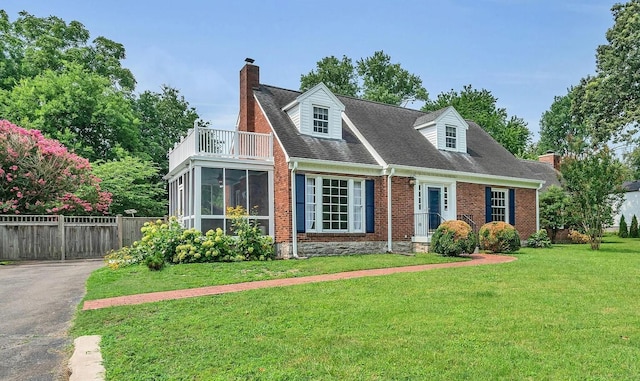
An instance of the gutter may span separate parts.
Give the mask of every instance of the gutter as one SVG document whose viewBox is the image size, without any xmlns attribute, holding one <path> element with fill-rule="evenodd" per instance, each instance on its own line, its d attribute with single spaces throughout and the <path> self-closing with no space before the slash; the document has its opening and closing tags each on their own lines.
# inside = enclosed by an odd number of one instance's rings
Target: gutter
<svg viewBox="0 0 640 381">
<path fill-rule="evenodd" d="M 297 169 L 298 165 L 298 161 L 293 161 L 291 168 L 291 180 L 291 221 L 292 243 L 292 254 L 293 258 L 298 258 L 297 245 L 297 231 L 296 224 L 297 220 L 296 209 L 296 190 L 295 173 Z"/>
<path fill-rule="evenodd" d="M 390 168 L 390 170 L 387 174 L 387 221 L 388 229 L 387 236 L 388 234 L 387 252 L 392 253 L 392 200 L 391 179 L 395 172 L 395 168 L 391 168 L 387 166 L 384 171 L 387 172 Z"/>
<path fill-rule="evenodd" d="M 540 219 L 539 200 L 539 195 L 542 188 L 545 182 L 541 182 L 536 192 L 536 231 L 537 233 L 540 229 Z"/>
</svg>

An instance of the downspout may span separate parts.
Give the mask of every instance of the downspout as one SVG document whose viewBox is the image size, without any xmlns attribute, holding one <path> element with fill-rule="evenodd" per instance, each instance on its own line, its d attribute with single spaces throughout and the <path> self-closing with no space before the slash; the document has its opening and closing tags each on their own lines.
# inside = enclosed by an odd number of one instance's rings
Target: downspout
<svg viewBox="0 0 640 381">
<path fill-rule="evenodd" d="M 392 201 L 391 178 L 395 172 L 395 168 L 391 168 L 387 175 L 387 209 L 388 219 L 387 223 L 388 227 L 388 231 L 387 233 L 388 237 L 387 252 L 392 252 Z M 389 167 L 385 168 L 386 173 Z"/>
<path fill-rule="evenodd" d="M 542 189 L 543 183 L 540 183 L 540 184 L 536 192 L 536 232 L 540 230 L 540 224 L 539 205 L 539 198 L 540 190 Z"/>
<path fill-rule="evenodd" d="M 296 224 L 297 220 L 296 209 L 296 188 L 295 173 L 298 166 L 298 162 L 294 160 L 291 170 L 291 217 L 292 245 L 292 254 L 293 258 L 298 258 L 297 247 L 297 231 Z"/>
</svg>

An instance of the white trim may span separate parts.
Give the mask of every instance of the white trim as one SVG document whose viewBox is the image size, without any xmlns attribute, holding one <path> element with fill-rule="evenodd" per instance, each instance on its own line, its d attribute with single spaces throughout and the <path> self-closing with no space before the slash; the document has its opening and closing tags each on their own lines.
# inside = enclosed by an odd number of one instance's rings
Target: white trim
<svg viewBox="0 0 640 381">
<path fill-rule="evenodd" d="M 382 175 L 382 167 L 372 164 L 361 164 L 345 162 L 323 160 L 315 159 L 299 158 L 295 157 L 290 159 L 299 163 L 298 168 L 299 170 L 320 172 L 327 172 L 351 175 L 380 176 Z"/>
<path fill-rule="evenodd" d="M 367 150 L 373 157 L 379 165 L 384 167 L 388 165 L 384 160 L 380 154 L 379 154 L 362 134 L 355 125 L 346 114 L 344 111 L 342 114 L 342 118 L 354 134 L 359 141 L 364 145 Z"/>
<path fill-rule="evenodd" d="M 504 176 L 484 174 L 478 174 L 465 172 L 409 166 L 397 165 L 393 165 L 399 172 L 395 176 L 415 177 L 418 179 L 426 178 L 431 179 L 439 177 L 448 178 L 460 182 L 466 182 L 485 185 L 496 185 L 521 188 L 537 189 L 540 185 L 546 182 L 539 180 Z"/>
<path fill-rule="evenodd" d="M 320 90 L 324 90 L 324 91 L 339 108 L 344 111 L 345 107 L 343 103 L 337 98 L 325 84 L 321 82 L 311 88 L 300 95 L 294 100 L 282 108 L 282 111 L 286 111 L 290 109 L 297 104 L 302 103 L 303 101 L 314 93 Z"/>
</svg>

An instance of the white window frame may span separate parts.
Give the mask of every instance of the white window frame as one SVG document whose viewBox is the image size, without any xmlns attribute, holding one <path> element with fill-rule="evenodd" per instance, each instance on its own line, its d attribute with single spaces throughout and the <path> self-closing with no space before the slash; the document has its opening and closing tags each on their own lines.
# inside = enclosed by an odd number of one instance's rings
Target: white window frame
<svg viewBox="0 0 640 381">
<path fill-rule="evenodd" d="M 365 179 L 358 179 L 335 176 L 322 176 L 308 177 L 306 182 L 305 205 L 306 217 L 305 226 L 307 232 L 322 233 L 364 233 L 366 225 L 365 204 L 366 195 L 365 186 Z M 323 194 L 323 180 L 330 180 L 347 181 L 347 229 L 324 229 L 324 222 L 323 209 L 324 205 Z M 313 189 L 315 193 L 315 228 L 310 228 L 312 224 L 309 219 L 310 217 L 310 204 L 309 185 L 312 180 L 314 184 Z M 360 197 L 357 197 L 357 192 L 360 192 Z M 359 198 L 360 204 L 357 203 Z M 359 186 L 354 185 L 359 183 Z"/>
<path fill-rule="evenodd" d="M 324 136 L 329 135 L 330 108 L 325 106 L 316 105 L 312 105 L 312 130 L 314 134 L 318 134 Z M 323 110 L 322 114 L 317 113 L 316 109 L 317 111 Z M 317 127 L 316 123 L 321 124 Z"/>
<path fill-rule="evenodd" d="M 445 125 L 445 145 L 446 149 L 456 150 L 457 148 L 457 127 L 455 126 L 449 125 Z M 452 135 L 450 135 L 450 131 L 452 131 Z"/>
<path fill-rule="evenodd" d="M 504 188 L 491 188 L 491 218 L 492 222 L 496 221 L 500 221 L 508 223 L 509 219 L 509 190 Z M 504 206 L 495 206 L 495 200 L 498 199 L 494 197 L 494 193 L 502 193 L 504 196 Z M 504 209 L 504 220 L 496 220 L 494 217 L 496 208 Z"/>
</svg>

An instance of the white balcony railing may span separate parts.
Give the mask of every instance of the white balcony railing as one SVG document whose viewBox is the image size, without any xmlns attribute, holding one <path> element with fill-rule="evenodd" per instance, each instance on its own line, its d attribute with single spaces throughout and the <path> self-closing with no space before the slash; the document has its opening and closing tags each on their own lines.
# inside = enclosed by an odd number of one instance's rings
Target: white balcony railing
<svg viewBox="0 0 640 381">
<path fill-rule="evenodd" d="M 175 144 L 173 149 L 169 153 L 169 170 L 172 170 L 189 158 L 195 156 L 208 156 L 213 158 L 236 159 L 243 159 L 265 161 L 273 161 L 273 138 L 272 134 L 266 134 L 215 129 L 207 128 L 197 127 L 189 130 L 187 135 L 179 142 Z"/>
</svg>

